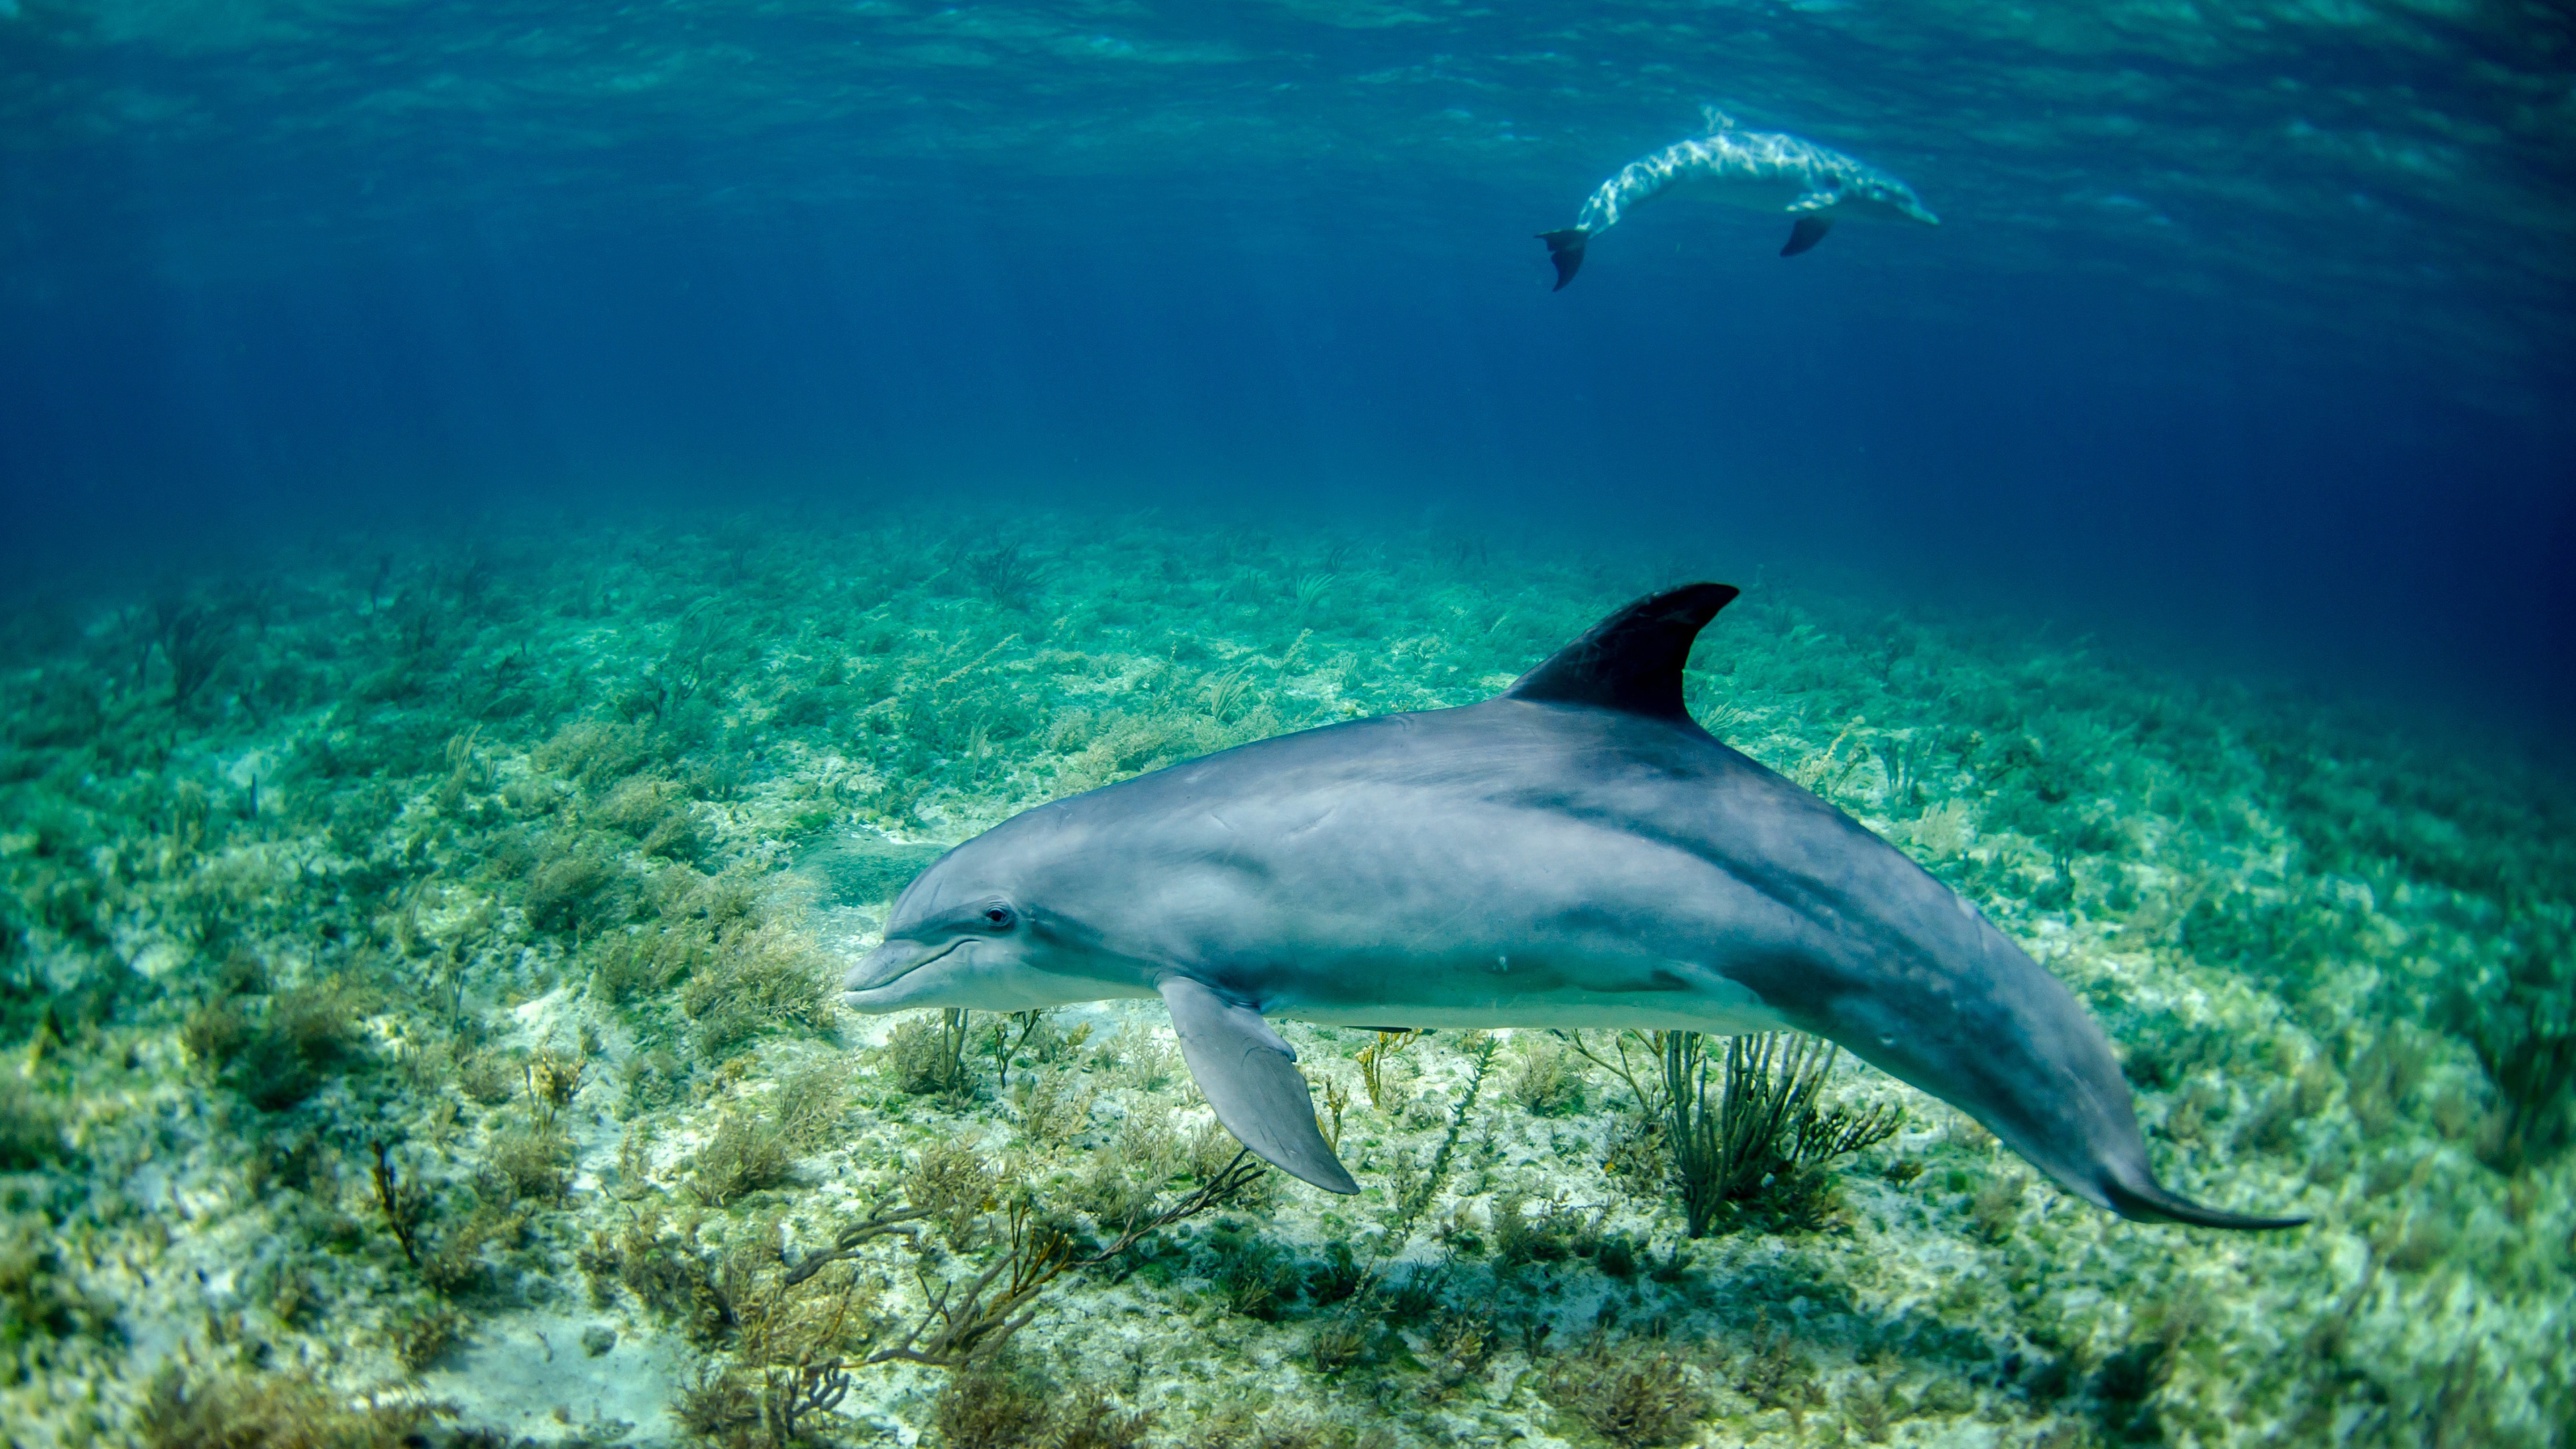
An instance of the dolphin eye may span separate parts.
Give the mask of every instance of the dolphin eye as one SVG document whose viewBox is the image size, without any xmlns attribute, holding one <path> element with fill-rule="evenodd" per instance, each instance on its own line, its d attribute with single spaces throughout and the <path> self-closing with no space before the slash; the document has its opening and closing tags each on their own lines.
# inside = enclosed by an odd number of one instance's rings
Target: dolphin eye
<svg viewBox="0 0 2576 1449">
<path fill-rule="evenodd" d="M 987 908 L 981 913 L 983 920 L 995 929 L 1007 929 L 1015 923 L 1017 914 L 1007 905 L 995 904 Z"/>
</svg>

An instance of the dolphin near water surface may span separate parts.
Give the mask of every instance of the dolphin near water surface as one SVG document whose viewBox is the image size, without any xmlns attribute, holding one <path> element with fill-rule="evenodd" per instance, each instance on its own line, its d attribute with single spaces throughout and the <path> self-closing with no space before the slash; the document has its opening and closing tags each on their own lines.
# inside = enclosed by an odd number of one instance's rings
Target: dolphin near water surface
<svg viewBox="0 0 2576 1449">
<path fill-rule="evenodd" d="M 1587 243 L 1645 202 L 1683 185 L 1739 207 L 1793 216 L 1793 227 L 1780 255 L 1795 256 L 1819 244 L 1838 218 L 1849 217 L 1941 224 L 1904 181 L 1865 163 L 1787 133 L 1742 131 L 1712 109 L 1705 135 L 1688 138 L 1628 164 L 1591 193 L 1573 227 L 1541 234 L 1556 269 L 1555 291 L 1569 284 L 1583 263 Z"/>
<path fill-rule="evenodd" d="M 2243 1229 L 2295 1225 L 2204 1208 L 2161 1187 L 2151 1171 L 2127 1087 L 2104 1034 L 2067 990 L 1951 889 L 1836 808 L 1708 735 L 1684 710 L 1682 670 L 1695 637 L 1738 590 L 1700 582 L 1625 607 L 1493 698 L 1471 706 L 1358 720 L 1256 742 L 1027 811 L 949 851 L 914 880 L 893 905 L 883 943 L 852 970 L 846 1002 L 861 1013 L 934 1006 L 1014 1012 L 1090 1000 L 1159 995 L 1168 1005 L 1189 1068 L 1220 1120 L 1255 1153 L 1309 1183 L 1339 1193 L 1358 1189 L 1319 1131 L 1307 1084 L 1265 1015 L 1352 1026 L 1689 1029 L 1723 1035 L 1789 1027 L 1821 1036 L 1968 1113 L 2074 1194 L 2130 1218 Z"/>
</svg>

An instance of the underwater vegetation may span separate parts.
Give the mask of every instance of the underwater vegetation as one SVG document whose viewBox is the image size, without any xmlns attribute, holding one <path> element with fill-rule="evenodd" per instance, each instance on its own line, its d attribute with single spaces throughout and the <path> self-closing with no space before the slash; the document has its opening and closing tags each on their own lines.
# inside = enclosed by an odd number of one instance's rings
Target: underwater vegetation
<svg viewBox="0 0 2576 1449">
<path fill-rule="evenodd" d="M 1335 1030 L 1285 1023 L 1360 1196 L 1335 1200 L 1247 1160 L 1193 1092 L 1159 1004 L 851 1018 L 832 989 L 905 881 L 941 848 L 1028 806 L 1291 727 L 1480 699 L 1626 597 L 1699 570 L 1677 561 L 1566 557 L 1438 529 L 1371 537 L 1070 516 L 964 529 L 877 516 L 343 541 L 91 606 L 31 600 L 0 645 L 0 1438 L 14 1444 L 1332 1445 L 2564 1443 L 2576 1406 L 2575 840 L 2565 791 L 2507 757 L 2461 753 L 2305 698 L 2175 678 L 2000 620 L 1938 618 L 1775 578 L 1752 587 L 1699 646 L 1689 704 L 1717 734 L 1838 803 L 1966 893 L 2082 996 L 2121 1048 L 2160 1169 L 2181 1192 L 2313 1214 L 2310 1227 L 2261 1239 L 2125 1223 L 2051 1189 L 1960 1114 L 1797 1037 Z"/>
</svg>

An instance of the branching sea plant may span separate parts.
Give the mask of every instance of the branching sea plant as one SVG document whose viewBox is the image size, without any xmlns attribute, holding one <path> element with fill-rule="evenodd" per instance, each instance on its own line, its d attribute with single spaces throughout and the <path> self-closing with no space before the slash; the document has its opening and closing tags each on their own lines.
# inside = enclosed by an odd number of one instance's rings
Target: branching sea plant
<svg viewBox="0 0 2576 1449">
<path fill-rule="evenodd" d="M 427 1209 L 427 1195 L 416 1182 L 398 1181 L 385 1141 L 377 1140 L 371 1144 L 372 1157 L 371 1178 L 378 1203 L 407 1262 L 415 1268 L 419 1267 L 418 1230 Z"/>
<path fill-rule="evenodd" d="M 1007 1089 L 1009 1084 L 1009 1066 L 1012 1059 L 1045 1024 L 1045 1010 L 1038 1010 L 1000 1014 L 987 1027 L 986 1046 L 995 1060 L 998 1086 Z"/>
<path fill-rule="evenodd" d="M 2538 1008 L 2528 1017 L 2490 1021 L 2471 1038 L 2477 1057 L 2497 1091 L 2500 1103 L 2479 1143 L 2481 1157 L 2502 1172 L 2519 1173 L 2530 1165 L 2550 1160 L 2576 1139 L 2576 1023 L 2570 1020 L 2570 1003 L 2564 999 Z"/>
<path fill-rule="evenodd" d="M 1339 1081 L 1328 1077 L 1321 1082 L 1319 1093 L 1326 1110 L 1325 1114 L 1319 1114 L 1319 1123 L 1325 1122 L 1328 1116 L 1327 1139 L 1338 1153 L 1342 1136 L 1344 1117 L 1350 1102 L 1349 1088 Z"/>
<path fill-rule="evenodd" d="M 61 1112 L 30 1084 L 14 1075 L 0 1078 L 0 1173 L 16 1173 L 43 1167 L 68 1155 Z M 54 1031 L 49 1022 L 38 1030 L 49 1035 Z M 39 1035 L 40 1044 L 49 1037 Z"/>
<path fill-rule="evenodd" d="M 1920 803 L 1922 770 L 1931 752 L 1929 745 L 1907 736 L 1888 734 L 1877 739 L 1875 748 L 1887 781 L 1882 803 L 1887 809 L 1910 809 Z"/>
<path fill-rule="evenodd" d="M 154 641 L 171 671 L 171 705 L 182 712 L 215 674 L 232 647 L 231 619 L 209 606 L 166 597 L 154 602 L 155 624 Z"/>
<path fill-rule="evenodd" d="M 438 1420 L 455 1416 L 453 1408 L 395 1397 L 354 1400 L 303 1371 L 197 1370 L 194 1365 L 175 1360 L 162 1368 L 135 1414 L 133 1441 L 151 1449 L 205 1449 L 211 1446 L 344 1446 L 348 1449 L 386 1449 L 426 1441 Z"/>
<path fill-rule="evenodd" d="M 847 1255 L 836 1251 L 819 1254 L 782 1274 L 776 1273 L 774 1219 L 703 1279 L 706 1290 L 729 1305 L 731 1364 L 709 1360 L 672 1407 L 684 1425 L 698 1438 L 745 1449 L 774 1449 L 833 1440 L 822 1437 L 853 1385 L 858 1353 L 879 1328 L 873 1313 L 879 1290 L 877 1281 L 852 1273 L 812 1290 L 799 1290 L 822 1267 Z M 878 1214 L 869 1223 L 842 1235 L 852 1246 L 899 1223 L 905 1214 Z"/>
<path fill-rule="evenodd" d="M 1001 607 L 1025 611 L 1034 609 L 1041 589 L 1053 570 L 1050 565 L 1028 555 L 1018 541 L 1011 540 L 963 557 L 962 568 L 967 580 L 977 592 Z"/>
<path fill-rule="evenodd" d="M 886 1048 L 888 1066 L 898 1088 L 910 1094 L 937 1096 L 956 1105 L 972 1099 L 976 1083 L 965 1052 L 970 1038 L 969 1011 L 959 1008 L 942 1008 L 936 1020 L 917 1018 L 900 1024 L 889 1037 Z"/>
<path fill-rule="evenodd" d="M 1299 576 L 1292 589 L 1296 605 L 1291 626 L 1303 627 L 1318 609 L 1335 581 L 1336 571 L 1328 571 Z"/>
<path fill-rule="evenodd" d="M 1417 1029 L 1379 1030 L 1374 1041 L 1360 1051 L 1356 1058 L 1373 1109 L 1381 1113 L 1387 1111 L 1387 1100 L 1393 1079 L 1391 1069 L 1392 1062 L 1424 1034 Z"/>
<path fill-rule="evenodd" d="M 931 1206 L 909 1205 L 890 1209 L 880 1202 L 864 1220 L 845 1228 L 836 1235 L 833 1247 L 810 1254 L 788 1269 L 782 1280 L 782 1286 L 794 1287 L 832 1263 L 852 1259 L 864 1245 L 880 1237 L 898 1235 L 909 1237 L 918 1232 L 917 1224 L 936 1215 L 939 1209 Z"/>
<path fill-rule="evenodd" d="M 728 1112 L 695 1158 L 688 1190 L 704 1207 L 722 1208 L 748 1194 L 778 1186 L 790 1181 L 793 1153 L 787 1127 L 775 1119 L 744 1112 Z"/>
<path fill-rule="evenodd" d="M 1703 1237 L 1728 1207 L 1771 1193 L 1792 1206 L 1814 1194 L 1811 1176 L 1827 1162 L 1889 1138 L 1903 1125 L 1902 1109 L 1887 1104 L 1862 1110 L 1822 1106 L 1821 1093 L 1840 1050 L 1815 1038 L 1784 1032 L 1729 1038 L 1721 1072 L 1699 1032 L 1659 1032 L 1666 1111 L 1665 1135 L 1691 1238 Z"/>
<path fill-rule="evenodd" d="M 1453 1108 L 1450 1123 L 1426 1170 L 1398 1196 L 1397 1222 L 1408 1225 L 1428 1208 L 1446 1179 L 1455 1150 L 1487 1078 L 1501 1041 L 1492 1032 L 1467 1032 L 1459 1046 L 1470 1062 L 1470 1074 L 1466 1089 Z"/>
<path fill-rule="evenodd" d="M 1541 1034 L 1526 1034 L 1515 1041 L 1521 1052 L 1506 1085 L 1509 1098 L 1535 1116 L 1546 1116 L 1580 1109 L 1583 1099 L 1582 1074 L 1568 1062 L 1572 1054 L 1557 1037 Z"/>
<path fill-rule="evenodd" d="M 179 1035 L 188 1052 L 263 1111 L 280 1111 L 302 1102 L 318 1090 L 325 1076 L 360 1060 L 359 991 L 336 977 L 319 985 L 291 988 L 273 994 L 264 1012 L 248 1013 L 231 1000 L 210 1001 L 190 1014 Z"/>
<path fill-rule="evenodd" d="M 1097 1095 L 1095 1088 L 1081 1083 L 1076 1073 L 1039 1070 L 1023 1074 L 1011 1097 L 1019 1111 L 1022 1130 L 1029 1140 L 1046 1147 L 1060 1147 L 1070 1143 L 1088 1122 L 1091 1106 Z"/>
<path fill-rule="evenodd" d="M 907 1177 L 905 1190 L 908 1201 L 929 1209 L 941 1224 L 942 1233 L 951 1247 L 962 1250 L 970 1248 L 984 1212 L 995 1205 L 1002 1184 L 999 1175 L 970 1142 L 944 1139 L 924 1147 Z"/>
<path fill-rule="evenodd" d="M 1632 1109 L 1638 1118 L 1651 1124 L 1662 1117 L 1667 1096 L 1661 1071 L 1663 1034 L 1622 1031 L 1611 1032 L 1605 1051 L 1578 1032 L 1560 1034 L 1575 1053 L 1615 1076 L 1630 1091 Z"/>
<path fill-rule="evenodd" d="M 679 998 L 682 1011 L 698 1025 L 699 1046 L 710 1055 L 721 1055 L 763 1033 L 794 1026 L 817 1031 L 829 1026 L 835 1011 L 825 977 L 827 969 L 804 935 L 786 920 L 771 920 L 754 927 L 733 926 L 716 938 L 712 961 L 693 971 Z"/>
<path fill-rule="evenodd" d="M 1120 1258 L 1150 1234 L 1233 1201 L 1268 1169 L 1245 1149 L 1223 1170 L 1166 1208 L 1132 1219 L 1109 1243 L 1085 1254 L 1067 1234 L 1041 1221 L 1032 1202 L 1019 1197 L 1005 1207 L 1003 1250 L 977 1276 L 957 1282 L 932 1283 L 921 1269 L 927 1308 L 900 1340 L 869 1355 L 866 1363 L 910 1362 L 939 1368 L 966 1369 L 988 1361 L 1039 1313 L 1039 1295 L 1068 1272 L 1102 1266 Z"/>
<path fill-rule="evenodd" d="M 1688 1440 L 1708 1406 L 1707 1397 L 1670 1353 L 1614 1353 L 1605 1334 L 1585 1354 L 1562 1361 L 1548 1377 L 1546 1395 L 1552 1406 L 1573 1416 L 1615 1449 L 1656 1449 Z"/>
<path fill-rule="evenodd" d="M 745 632 L 743 624 L 723 611 L 718 596 L 709 595 L 690 605 L 672 624 L 664 654 L 646 670 L 620 706 L 628 721 L 649 717 L 667 730 L 680 709 L 701 697 L 737 663 Z"/>
<path fill-rule="evenodd" d="M 2555 1156 L 2576 1138 L 2576 1102 L 2571 1102 L 2571 1084 L 2576 1084 L 2576 1033 L 2562 1022 L 2554 1029 L 2535 1023 L 2518 1032 L 2502 1032 L 2479 1040 L 2479 1058 L 2504 1098 L 2502 1121 L 2486 1157 L 2511 1172 Z"/>
</svg>

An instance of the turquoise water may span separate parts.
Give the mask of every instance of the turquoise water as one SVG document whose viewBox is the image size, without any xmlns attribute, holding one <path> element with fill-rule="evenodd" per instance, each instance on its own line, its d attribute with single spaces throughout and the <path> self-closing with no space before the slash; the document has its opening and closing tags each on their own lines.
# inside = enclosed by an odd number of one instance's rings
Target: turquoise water
<svg viewBox="0 0 2576 1449">
<path fill-rule="evenodd" d="M 2568 494 L 2576 74 L 2564 15 L 2491 5 L 1226 5 L 0 3 L 0 1441 L 13 1445 L 1613 1446 L 2556 1445 L 2568 1441 L 2576 1072 Z M 1290 730 L 1485 700 L 1622 603 L 1693 578 L 1740 585 L 1683 675 L 1695 719 L 1925 866 L 2068 987 L 2113 1043 L 2162 1180 L 2200 1203 L 2310 1221 L 2259 1235 L 2126 1222 L 2061 1190 L 1951 1104 L 1799 1044 L 1533 1029 L 1415 1033 L 1279 1022 L 1357 1195 L 1332 1196 L 1244 1157 L 1193 1081 L 1160 1001 L 858 1016 L 838 990 L 926 863 L 1027 808 Z M 1789 216 L 1681 194 L 1621 216 L 1561 292 L 1544 244 L 1620 166 L 1697 133 L 1709 108 L 1900 178 L 1940 226 L 1851 215 L 1788 259 Z M 1690 1124 L 1783 1100 L 1791 1129 L 1712 1176 Z"/>
<path fill-rule="evenodd" d="M 2571 702 L 2563 677 L 2526 661 L 2566 650 L 2571 276 L 2575 224 L 2566 18 L 2544 7 L 1996 5 L 1232 6 L 88 4 L 34 0 L 0 21 L 0 286 L 6 530 L 16 560 L 151 578 L 164 560 L 373 518 L 445 519 L 537 498 L 575 508 L 780 496 L 1210 510 L 1462 508 L 1593 538 L 1684 530 L 1743 546 L 1743 557 L 1860 567 L 1918 594 L 1967 591 L 2077 628 L 2168 635 L 2194 658 L 2322 678 L 2337 696 L 2436 694 L 2551 732 Z M 1847 222 L 1812 253 L 1782 260 L 1783 223 L 1689 196 L 1659 203 L 1595 243 L 1582 283 L 1556 296 L 1542 244 L 1616 168 L 1696 132 L 1707 109 L 1844 154 L 1910 184 L 1941 228 Z"/>
</svg>

